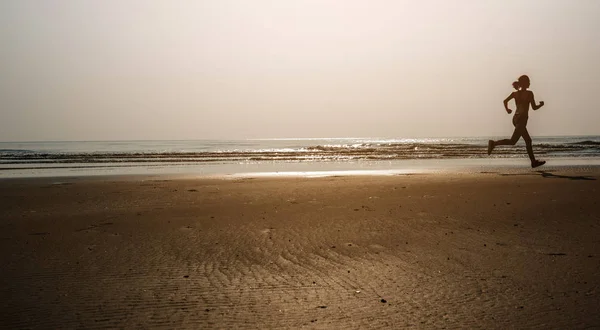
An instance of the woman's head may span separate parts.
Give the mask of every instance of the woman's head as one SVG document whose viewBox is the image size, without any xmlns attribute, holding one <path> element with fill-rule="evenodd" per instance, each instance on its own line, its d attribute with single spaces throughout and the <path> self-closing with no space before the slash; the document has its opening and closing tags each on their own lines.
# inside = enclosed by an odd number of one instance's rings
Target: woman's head
<svg viewBox="0 0 600 330">
<path fill-rule="evenodd" d="M 514 89 L 515 88 L 517 90 L 521 89 L 519 88 L 525 89 L 529 88 L 530 84 L 530 80 L 528 76 L 527 75 L 523 75 L 519 77 L 518 81 L 516 81 L 512 83 Z"/>
</svg>

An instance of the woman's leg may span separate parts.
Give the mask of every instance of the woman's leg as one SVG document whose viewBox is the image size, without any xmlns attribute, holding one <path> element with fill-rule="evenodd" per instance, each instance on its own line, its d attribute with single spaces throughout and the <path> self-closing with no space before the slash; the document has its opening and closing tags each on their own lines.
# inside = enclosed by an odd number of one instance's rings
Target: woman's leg
<svg viewBox="0 0 600 330">
<path fill-rule="evenodd" d="M 525 127 L 522 135 L 524 140 L 526 144 L 527 152 L 531 161 L 531 164 L 532 168 L 535 168 L 543 165 L 547 162 L 543 161 L 540 161 L 536 160 L 534 155 L 533 152 L 532 144 L 532 140 Z"/>
<path fill-rule="evenodd" d="M 495 141 L 490 140 L 492 145 L 492 148 L 499 145 L 515 145 L 523 133 L 524 126 L 518 125 L 517 125 L 510 139 L 506 139 Z"/>
<path fill-rule="evenodd" d="M 526 128 L 524 128 L 523 131 L 522 136 L 526 144 L 526 147 L 528 155 L 533 165 L 536 162 L 535 157 L 533 153 L 532 144 L 532 140 Z"/>
</svg>

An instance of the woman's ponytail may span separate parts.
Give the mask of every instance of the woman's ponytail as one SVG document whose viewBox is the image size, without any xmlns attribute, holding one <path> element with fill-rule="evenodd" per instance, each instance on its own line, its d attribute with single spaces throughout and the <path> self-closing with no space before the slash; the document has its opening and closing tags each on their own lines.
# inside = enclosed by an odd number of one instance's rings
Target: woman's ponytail
<svg viewBox="0 0 600 330">
<path fill-rule="evenodd" d="M 517 90 L 518 91 L 520 87 L 520 85 L 518 81 L 514 81 L 512 84 L 513 88 Z"/>
</svg>

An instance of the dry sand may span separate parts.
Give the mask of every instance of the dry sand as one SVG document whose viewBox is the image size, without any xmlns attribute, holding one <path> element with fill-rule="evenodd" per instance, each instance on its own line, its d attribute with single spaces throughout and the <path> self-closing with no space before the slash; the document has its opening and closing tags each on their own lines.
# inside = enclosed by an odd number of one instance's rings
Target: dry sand
<svg viewBox="0 0 600 330">
<path fill-rule="evenodd" d="M 600 327 L 600 197 L 600 172 L 586 173 L 542 172 L 459 174 L 431 174 L 367 177 L 225 179 L 68 179 L 0 180 L 1 277 L 0 290 L 2 305 L 1 328 L 301 328 L 521 328 L 564 329 Z"/>
</svg>

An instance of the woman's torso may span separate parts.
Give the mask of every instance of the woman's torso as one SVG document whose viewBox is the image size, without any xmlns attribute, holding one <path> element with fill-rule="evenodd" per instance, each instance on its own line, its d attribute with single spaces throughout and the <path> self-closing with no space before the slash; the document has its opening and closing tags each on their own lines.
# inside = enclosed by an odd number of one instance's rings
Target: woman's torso
<svg viewBox="0 0 600 330">
<path fill-rule="evenodd" d="M 515 116 L 519 116 L 527 118 L 528 116 L 529 106 L 531 102 L 531 98 L 532 92 L 528 90 L 522 90 L 514 92 L 514 97 L 516 105 L 516 107 Z"/>
</svg>

